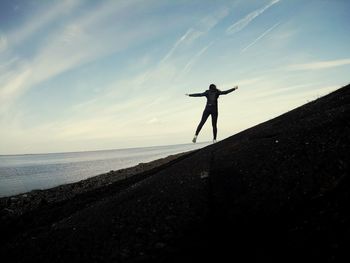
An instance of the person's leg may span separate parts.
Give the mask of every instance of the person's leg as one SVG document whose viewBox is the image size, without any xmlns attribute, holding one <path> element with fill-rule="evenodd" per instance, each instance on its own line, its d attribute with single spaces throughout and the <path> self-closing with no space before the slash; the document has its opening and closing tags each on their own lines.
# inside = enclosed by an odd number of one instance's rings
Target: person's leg
<svg viewBox="0 0 350 263">
<path fill-rule="evenodd" d="M 196 130 L 195 136 L 196 135 L 197 137 L 201 129 L 206 121 L 210 114 L 210 113 L 206 108 L 203 112 L 201 120 Z"/>
<path fill-rule="evenodd" d="M 215 110 L 211 113 L 212 122 L 213 132 L 213 137 L 214 141 L 216 141 L 217 133 L 217 125 L 218 113 L 217 109 Z"/>
</svg>

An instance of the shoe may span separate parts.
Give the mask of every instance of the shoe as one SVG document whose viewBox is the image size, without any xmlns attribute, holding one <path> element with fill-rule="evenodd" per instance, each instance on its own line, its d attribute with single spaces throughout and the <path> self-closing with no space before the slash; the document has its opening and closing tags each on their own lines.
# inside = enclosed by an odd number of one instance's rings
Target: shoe
<svg viewBox="0 0 350 263">
<path fill-rule="evenodd" d="M 213 144 L 217 142 L 215 138 L 213 141 Z"/>
<path fill-rule="evenodd" d="M 193 140 L 191 141 L 194 143 L 196 143 L 197 136 L 194 136 Z"/>
</svg>

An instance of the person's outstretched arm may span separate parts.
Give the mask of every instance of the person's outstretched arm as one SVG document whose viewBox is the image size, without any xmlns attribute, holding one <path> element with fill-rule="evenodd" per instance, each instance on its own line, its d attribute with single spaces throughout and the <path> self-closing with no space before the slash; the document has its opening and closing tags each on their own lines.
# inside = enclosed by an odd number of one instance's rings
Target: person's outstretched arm
<svg viewBox="0 0 350 263">
<path fill-rule="evenodd" d="M 188 94 L 184 94 L 191 97 L 200 97 L 205 96 L 206 92 L 202 92 L 204 93 L 198 93 Z"/>
<path fill-rule="evenodd" d="M 239 88 L 237 87 L 239 86 L 235 86 L 235 87 L 224 91 L 220 91 L 220 95 L 225 95 L 232 92 L 233 91 Z"/>
</svg>

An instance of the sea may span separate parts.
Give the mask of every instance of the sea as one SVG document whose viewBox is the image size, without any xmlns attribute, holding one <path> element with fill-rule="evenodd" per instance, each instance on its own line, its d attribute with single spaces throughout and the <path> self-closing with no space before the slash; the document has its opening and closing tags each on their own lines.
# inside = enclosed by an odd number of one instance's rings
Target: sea
<svg viewBox="0 0 350 263">
<path fill-rule="evenodd" d="M 198 149 L 202 148 L 210 144 L 207 142 L 202 143 L 172 145 L 168 146 L 160 146 L 122 149 L 76 152 L 37 154 L 13 155 L 0 155 L 0 197 L 15 195 L 35 190 L 52 188 L 59 185 L 76 182 L 97 175 L 108 172 L 111 170 L 117 170 L 134 166 L 140 163 L 148 162 L 171 155 Z"/>
</svg>

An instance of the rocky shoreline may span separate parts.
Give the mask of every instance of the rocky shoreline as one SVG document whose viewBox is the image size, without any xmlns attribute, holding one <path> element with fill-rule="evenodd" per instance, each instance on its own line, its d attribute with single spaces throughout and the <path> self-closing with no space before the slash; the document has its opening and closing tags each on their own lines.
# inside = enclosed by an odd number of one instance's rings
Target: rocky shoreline
<svg viewBox="0 0 350 263">
<path fill-rule="evenodd" d="M 10 220 L 46 205 L 53 205 L 61 202 L 65 202 L 77 197 L 78 196 L 97 189 L 102 189 L 118 182 L 122 184 L 121 182 L 136 176 L 133 181 L 138 180 L 136 175 L 143 175 L 148 172 L 153 172 L 158 169 L 162 168 L 191 153 L 197 150 L 186 152 L 172 155 L 149 162 L 145 163 L 139 163 L 138 165 L 118 170 L 112 170 L 106 173 L 98 175 L 73 183 L 66 184 L 51 188 L 42 190 L 33 190 L 29 192 L 11 196 L 0 198 L 0 216 L 1 220 Z"/>
</svg>

